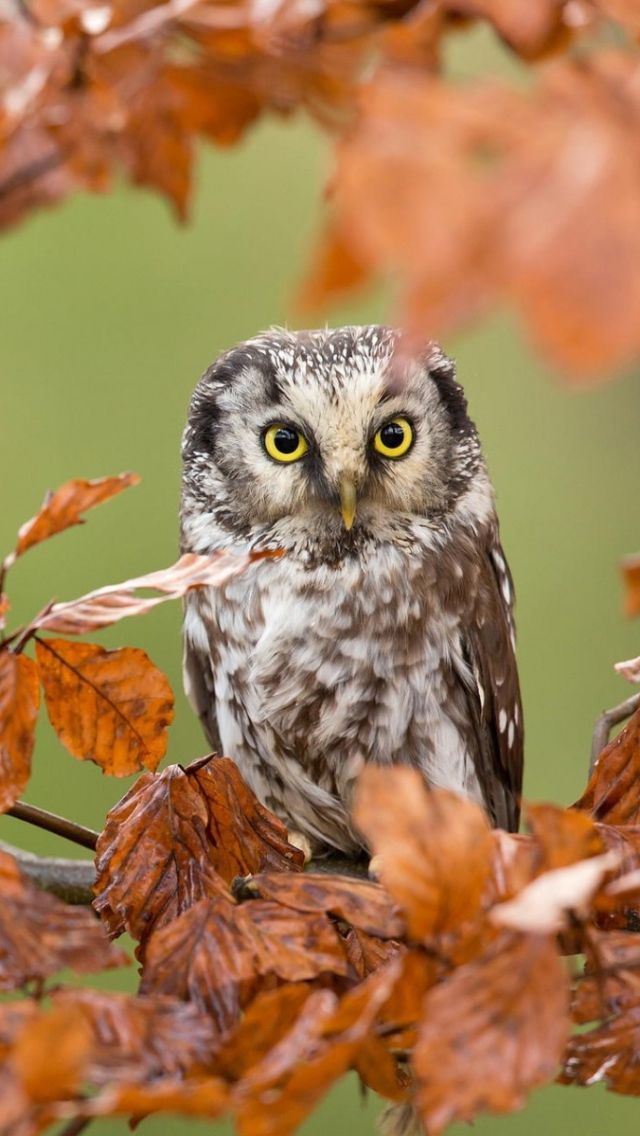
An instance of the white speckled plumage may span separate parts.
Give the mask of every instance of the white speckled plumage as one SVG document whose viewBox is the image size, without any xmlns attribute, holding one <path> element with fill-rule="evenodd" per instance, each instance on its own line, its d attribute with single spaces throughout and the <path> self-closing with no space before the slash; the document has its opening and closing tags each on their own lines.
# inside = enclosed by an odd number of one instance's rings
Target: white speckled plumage
<svg viewBox="0 0 640 1136">
<path fill-rule="evenodd" d="M 492 491 L 476 435 L 450 361 L 432 344 L 417 358 L 403 359 L 396 334 L 382 327 L 300 333 L 272 330 L 224 354 L 209 369 L 194 392 L 183 444 L 184 473 L 181 521 L 182 549 L 203 552 L 235 544 L 286 550 L 280 559 L 257 562 L 222 588 L 191 593 L 185 607 L 185 685 L 212 745 L 235 760 L 258 796 L 318 849 L 333 847 L 352 852 L 362 845 L 349 816 L 355 778 L 366 761 L 418 766 L 429 784 L 442 785 L 485 804 L 495 824 L 517 826 L 522 760 L 521 714 L 512 640 L 512 587 L 499 542 Z M 413 424 L 415 439 L 405 458 L 381 461 L 372 451 L 374 431 L 400 413 Z M 310 445 L 303 461 L 279 464 L 265 453 L 264 431 L 273 422 L 285 422 L 302 433 Z M 347 531 L 339 506 L 339 483 L 346 474 L 355 483 L 358 499 L 354 527 Z"/>
</svg>

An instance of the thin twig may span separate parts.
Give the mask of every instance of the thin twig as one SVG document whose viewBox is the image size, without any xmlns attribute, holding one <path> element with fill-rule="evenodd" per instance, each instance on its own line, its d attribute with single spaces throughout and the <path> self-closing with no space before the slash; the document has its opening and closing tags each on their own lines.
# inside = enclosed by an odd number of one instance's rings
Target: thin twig
<svg viewBox="0 0 640 1136">
<path fill-rule="evenodd" d="M 78 1117 L 66 1123 L 68 1124 L 59 1132 L 58 1136 L 79 1136 L 80 1133 L 83 1132 L 90 1123 L 93 1118 L 89 1117 Z"/>
<path fill-rule="evenodd" d="M 24 802 L 18 802 L 7 810 L 7 815 L 27 822 L 60 836 L 89 849 L 95 851 L 99 834 L 96 832 L 77 823 Z"/>
<path fill-rule="evenodd" d="M 602 751 L 608 743 L 610 730 L 615 726 L 627 720 L 640 706 L 640 693 L 631 697 L 615 707 L 602 713 L 596 721 L 593 730 L 589 771 L 589 778 L 592 775 L 599 757 Z"/>
<path fill-rule="evenodd" d="M 0 851 L 8 853 L 15 858 L 26 875 L 41 889 L 57 896 L 65 902 L 74 905 L 90 905 L 94 898 L 93 884 L 95 879 L 95 869 L 93 863 L 87 860 L 72 860 L 37 856 L 0 840 Z"/>
</svg>

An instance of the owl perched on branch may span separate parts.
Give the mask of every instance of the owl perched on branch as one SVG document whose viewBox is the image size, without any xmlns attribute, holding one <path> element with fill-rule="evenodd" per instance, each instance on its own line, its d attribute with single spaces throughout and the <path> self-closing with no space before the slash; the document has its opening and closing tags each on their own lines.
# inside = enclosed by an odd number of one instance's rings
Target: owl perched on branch
<svg viewBox="0 0 640 1136">
<path fill-rule="evenodd" d="M 236 545 L 285 550 L 280 558 L 258 561 L 221 588 L 196 590 L 187 596 L 184 623 L 185 687 L 213 749 L 234 759 L 257 796 L 318 852 L 338 849 L 350 855 L 363 847 L 351 820 L 350 805 L 357 775 L 367 762 L 410 765 L 420 770 L 429 785 L 444 787 L 482 803 L 496 826 L 517 829 L 522 775 L 522 714 L 514 650 L 512 582 L 500 543 L 492 486 L 453 363 L 432 343 L 412 359 L 405 358 L 398 333 L 381 326 L 302 332 L 271 330 L 226 352 L 209 367 L 193 393 L 183 444 L 182 549 L 203 554 Z"/>
</svg>

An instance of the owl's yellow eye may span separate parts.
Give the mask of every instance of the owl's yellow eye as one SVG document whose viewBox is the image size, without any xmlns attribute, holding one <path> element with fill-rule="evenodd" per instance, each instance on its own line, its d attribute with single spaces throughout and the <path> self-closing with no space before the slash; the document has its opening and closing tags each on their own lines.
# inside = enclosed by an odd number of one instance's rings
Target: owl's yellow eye
<svg viewBox="0 0 640 1136">
<path fill-rule="evenodd" d="M 279 462 L 293 462 L 298 460 L 308 451 L 308 445 L 302 434 L 291 427 L 277 423 L 267 428 L 263 436 L 264 447 L 268 455 Z"/>
<path fill-rule="evenodd" d="M 406 454 L 412 445 L 414 438 L 414 431 L 408 420 L 403 417 L 396 417 L 384 424 L 376 433 L 373 440 L 374 449 L 380 454 L 388 458 L 399 458 Z"/>
</svg>

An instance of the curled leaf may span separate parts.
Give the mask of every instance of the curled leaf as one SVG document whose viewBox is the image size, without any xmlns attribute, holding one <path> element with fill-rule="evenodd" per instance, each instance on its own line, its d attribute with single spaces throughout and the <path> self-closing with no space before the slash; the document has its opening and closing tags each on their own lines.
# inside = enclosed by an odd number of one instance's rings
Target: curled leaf
<svg viewBox="0 0 640 1136">
<path fill-rule="evenodd" d="M 82 634 L 109 626 L 126 617 L 147 613 L 161 603 L 183 596 L 189 589 L 207 586 L 220 586 L 255 560 L 280 555 L 276 552 L 237 553 L 230 551 L 221 551 L 206 557 L 190 553 L 184 555 L 171 567 L 127 580 L 120 584 L 103 587 L 71 601 L 53 604 L 30 624 L 30 630 L 44 630 L 61 634 Z M 142 597 L 135 594 L 140 589 L 154 589 L 162 594 L 158 597 Z"/>
<path fill-rule="evenodd" d="M 47 495 L 40 511 L 20 528 L 15 551 L 5 561 L 5 567 L 9 567 L 16 559 L 33 546 L 73 526 L 83 523 L 82 513 L 106 501 L 140 480 L 138 476 L 132 473 L 125 473 L 114 477 L 107 477 L 91 481 L 83 480 L 74 480 L 67 482 L 54 492 Z"/>
</svg>

